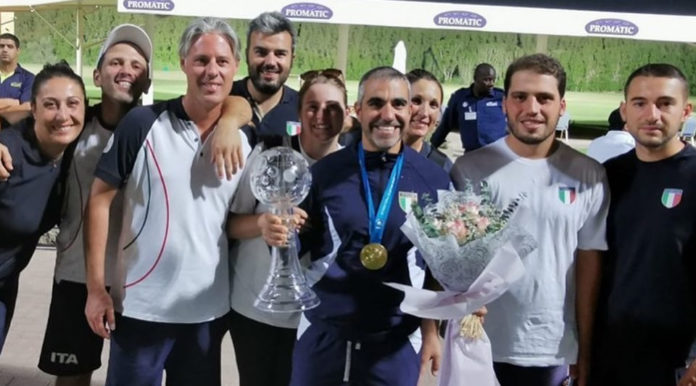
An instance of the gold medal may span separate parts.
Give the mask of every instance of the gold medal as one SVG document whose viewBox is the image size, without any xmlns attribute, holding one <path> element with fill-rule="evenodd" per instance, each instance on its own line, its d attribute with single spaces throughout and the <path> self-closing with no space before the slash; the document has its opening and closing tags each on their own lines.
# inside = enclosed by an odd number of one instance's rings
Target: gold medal
<svg viewBox="0 0 696 386">
<path fill-rule="evenodd" d="M 387 259 L 387 252 L 386 248 L 382 245 L 378 243 L 371 243 L 366 245 L 361 249 L 360 254 L 360 258 L 362 265 L 366 268 L 370 270 L 378 270 L 382 268 L 386 265 Z"/>
</svg>

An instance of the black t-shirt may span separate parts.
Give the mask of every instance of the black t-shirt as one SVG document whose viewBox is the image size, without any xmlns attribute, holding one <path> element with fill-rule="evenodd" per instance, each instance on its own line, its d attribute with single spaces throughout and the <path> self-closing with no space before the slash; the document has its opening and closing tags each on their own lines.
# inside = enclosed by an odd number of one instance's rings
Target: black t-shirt
<svg viewBox="0 0 696 386">
<path fill-rule="evenodd" d="M 615 347 L 617 355 L 646 356 L 672 362 L 676 365 L 683 364 L 696 332 L 696 217 L 696 150 L 689 145 L 677 154 L 667 159 L 655 162 L 641 162 L 634 150 L 605 163 L 611 192 L 611 203 L 607 226 L 608 250 L 604 275 L 605 339 L 615 343 L 605 346 Z"/>
<path fill-rule="evenodd" d="M 247 81 L 250 77 L 246 77 L 242 79 L 234 82 L 230 95 L 234 95 L 244 97 L 250 104 L 253 110 L 252 125 L 248 125 L 241 128 L 245 133 L 252 148 L 259 142 L 261 137 L 286 135 L 286 123 L 289 121 L 295 122 L 299 121 L 298 108 L 298 92 L 286 86 L 283 86 L 283 94 L 279 103 L 269 111 L 262 116 L 261 113 L 247 88 Z"/>
</svg>

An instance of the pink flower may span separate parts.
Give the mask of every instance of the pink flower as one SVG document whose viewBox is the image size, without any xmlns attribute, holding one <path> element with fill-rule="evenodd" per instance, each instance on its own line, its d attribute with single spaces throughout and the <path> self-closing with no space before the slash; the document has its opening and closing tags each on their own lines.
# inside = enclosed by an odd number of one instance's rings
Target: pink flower
<svg viewBox="0 0 696 386">
<path fill-rule="evenodd" d="M 450 231 L 449 233 L 454 235 L 457 240 L 460 241 L 465 240 L 469 232 L 469 231 L 466 226 L 461 220 L 457 219 L 451 225 Z"/>
<path fill-rule="evenodd" d="M 464 204 L 460 205 L 460 212 L 465 213 L 478 214 L 479 212 L 479 206 L 477 203 L 473 202 L 465 202 Z"/>
<path fill-rule="evenodd" d="M 485 231 L 490 224 L 490 220 L 486 217 L 479 217 L 476 223 L 478 230 L 482 232 Z"/>
</svg>

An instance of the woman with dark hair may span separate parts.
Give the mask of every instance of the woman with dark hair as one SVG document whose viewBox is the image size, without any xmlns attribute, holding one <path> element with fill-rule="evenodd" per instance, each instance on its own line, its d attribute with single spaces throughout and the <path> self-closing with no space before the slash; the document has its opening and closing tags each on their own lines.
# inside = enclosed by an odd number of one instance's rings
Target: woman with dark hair
<svg viewBox="0 0 696 386">
<path fill-rule="evenodd" d="M 56 64 L 48 64 L 36 75 L 32 89 L 31 106 L 31 116 L 15 125 L 0 132 L 0 142 L 6 145 L 12 158 L 11 177 L 0 182 L 0 352 L 4 344 L 13 314 L 17 295 L 19 275 L 29 262 L 40 236 L 56 224 L 59 218 L 62 194 L 61 184 L 70 161 L 66 159 L 72 152 L 68 147 L 75 142 L 82 130 L 85 116 L 86 94 L 82 79 L 72 71 L 64 60 Z"/>
<path fill-rule="evenodd" d="M 427 158 L 436 163 L 449 172 L 453 165 L 451 161 L 444 153 L 433 147 L 425 139 L 428 134 L 432 131 L 439 122 L 443 97 L 443 90 L 441 85 L 434 75 L 427 71 L 422 69 L 415 69 L 406 74 L 411 86 L 411 118 L 408 127 L 404 130 L 403 139 L 406 144 Z"/>
</svg>

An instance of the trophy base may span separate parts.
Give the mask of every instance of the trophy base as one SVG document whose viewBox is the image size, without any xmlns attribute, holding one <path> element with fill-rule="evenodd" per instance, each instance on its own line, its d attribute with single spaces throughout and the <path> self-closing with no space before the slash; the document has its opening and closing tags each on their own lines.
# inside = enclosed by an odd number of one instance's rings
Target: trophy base
<svg viewBox="0 0 696 386">
<path fill-rule="evenodd" d="M 265 288 L 257 298 L 254 303 L 254 307 L 263 311 L 275 313 L 282 313 L 299 312 L 308 310 L 314 308 L 320 304 L 320 300 L 317 296 L 311 289 L 301 292 L 286 288 L 279 288 Z"/>
</svg>

